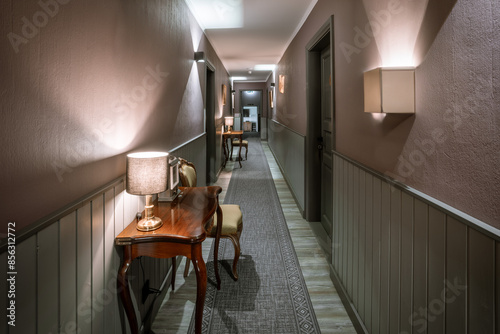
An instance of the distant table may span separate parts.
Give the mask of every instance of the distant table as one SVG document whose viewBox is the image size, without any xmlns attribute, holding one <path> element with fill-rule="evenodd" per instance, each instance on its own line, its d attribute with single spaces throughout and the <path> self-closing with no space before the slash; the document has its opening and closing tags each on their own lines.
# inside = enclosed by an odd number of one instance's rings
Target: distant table
<svg viewBox="0 0 500 334">
<path fill-rule="evenodd" d="M 224 168 L 229 158 L 229 147 L 227 143 L 228 139 L 232 142 L 233 138 L 238 138 L 240 142 L 239 149 L 238 157 L 238 161 L 241 169 L 242 165 L 241 162 L 242 158 L 241 155 L 242 137 L 243 131 L 232 131 L 230 132 L 225 132 L 223 133 L 223 137 L 224 145 L 223 143 L 225 159 L 224 164 Z"/>
<path fill-rule="evenodd" d="M 158 258 L 174 258 L 180 254 L 192 260 L 195 271 L 197 282 L 197 291 L 195 321 L 195 333 L 201 333 L 203 310 L 206 292 L 207 278 L 206 266 L 202 256 L 202 242 L 206 239 L 207 233 L 213 226 L 213 216 L 217 211 L 217 228 L 215 242 L 214 255 L 215 273 L 217 281 L 217 288 L 220 289 L 220 280 L 217 263 L 219 243 L 222 226 L 222 213 L 218 201 L 218 196 L 222 189 L 217 186 L 206 187 L 180 188 L 181 192 L 173 202 L 155 202 L 155 216 L 160 217 L 164 223 L 159 229 L 148 232 L 141 232 L 136 229 L 137 219 L 133 222 L 115 238 L 115 244 L 123 247 L 124 257 L 118 276 L 118 286 L 121 298 L 132 333 L 137 334 L 139 331 L 136 317 L 128 285 L 127 272 L 133 260 L 138 257 L 143 256 Z M 173 271 L 175 277 L 175 267 Z"/>
</svg>

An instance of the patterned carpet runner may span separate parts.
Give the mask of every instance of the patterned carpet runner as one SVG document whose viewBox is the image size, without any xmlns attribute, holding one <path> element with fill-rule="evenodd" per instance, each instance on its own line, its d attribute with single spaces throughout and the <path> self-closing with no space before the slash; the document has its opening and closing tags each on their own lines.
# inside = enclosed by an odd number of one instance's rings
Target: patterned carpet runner
<svg viewBox="0 0 500 334">
<path fill-rule="evenodd" d="M 224 200 L 224 204 L 240 204 L 243 214 L 243 231 L 241 237 L 241 255 L 238 265 L 239 281 L 233 281 L 231 273 L 231 269 L 234 250 L 232 243 L 226 239 L 221 240 L 219 252 L 219 269 L 222 281 L 220 290 L 216 290 L 213 260 L 213 245 L 207 262 L 208 280 L 202 332 L 219 334 L 228 333 L 267 333 L 285 334 L 300 333 L 321 333 L 317 321 L 290 236 L 269 167 L 259 138 L 248 138 L 249 144 L 248 159 L 242 162 L 242 168 L 235 164 L 231 180 Z M 194 315 L 188 332 L 194 334 Z"/>
</svg>

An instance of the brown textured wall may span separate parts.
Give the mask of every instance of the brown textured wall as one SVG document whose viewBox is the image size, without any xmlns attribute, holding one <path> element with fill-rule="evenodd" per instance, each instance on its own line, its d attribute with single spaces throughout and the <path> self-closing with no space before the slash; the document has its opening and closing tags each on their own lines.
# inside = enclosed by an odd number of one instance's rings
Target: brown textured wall
<svg viewBox="0 0 500 334">
<path fill-rule="evenodd" d="M 277 93 L 277 110 L 272 117 L 305 136 L 307 116 L 306 110 L 305 46 L 330 15 L 334 15 L 336 139 L 338 151 L 500 229 L 500 123 L 499 119 L 500 93 L 500 9 L 494 0 L 466 1 L 412 1 L 408 0 L 344 1 L 320 0 L 279 63 L 276 76 L 285 75 L 285 94 Z M 416 72 L 416 114 L 412 116 L 364 114 L 363 109 L 363 72 L 392 62 L 418 66 Z"/>
<path fill-rule="evenodd" d="M 193 53 L 200 48 L 217 68 L 216 86 L 229 82 L 226 71 L 182 0 L 156 1 L 88 1 L 66 0 L 12 1 L 0 3 L 0 65 L 1 127 L 0 188 L 1 233 L 8 221 L 16 221 L 18 229 L 26 226 L 125 173 L 125 153 L 134 150 L 169 150 L 188 141 L 204 132 L 204 67 L 193 63 Z M 222 106 L 218 98 L 217 102 L 218 118 L 229 111 L 229 106 Z"/>
</svg>

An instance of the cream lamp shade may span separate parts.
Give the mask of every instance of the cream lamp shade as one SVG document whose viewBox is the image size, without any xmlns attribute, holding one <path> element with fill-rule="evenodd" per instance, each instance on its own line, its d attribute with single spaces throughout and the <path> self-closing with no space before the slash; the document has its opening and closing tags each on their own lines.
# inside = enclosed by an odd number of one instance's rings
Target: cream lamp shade
<svg viewBox="0 0 500 334">
<path fill-rule="evenodd" d="M 161 227 L 163 223 L 160 218 L 154 216 L 153 213 L 154 206 L 152 202 L 152 194 L 161 193 L 167 189 L 168 152 L 140 152 L 127 155 L 126 176 L 126 191 L 131 194 L 136 195 L 146 195 L 145 217 L 138 222 L 137 229 L 141 231 L 151 231 Z"/>
<path fill-rule="evenodd" d="M 231 131 L 232 128 L 234 123 L 234 117 L 225 117 L 225 124 L 228 128 L 228 131 Z"/>
<path fill-rule="evenodd" d="M 228 126 L 233 126 L 234 122 L 234 117 L 225 117 L 225 125 Z"/>
<path fill-rule="evenodd" d="M 165 191 L 167 188 L 168 153 L 162 152 L 141 152 L 127 155 L 126 189 L 128 193 L 135 195 L 149 195 L 159 193 Z"/>
<path fill-rule="evenodd" d="M 401 69 L 395 68 L 378 68 L 364 73 L 364 111 L 371 113 L 406 113 L 408 114 L 415 113 L 415 71 L 411 68 L 405 68 Z"/>
</svg>

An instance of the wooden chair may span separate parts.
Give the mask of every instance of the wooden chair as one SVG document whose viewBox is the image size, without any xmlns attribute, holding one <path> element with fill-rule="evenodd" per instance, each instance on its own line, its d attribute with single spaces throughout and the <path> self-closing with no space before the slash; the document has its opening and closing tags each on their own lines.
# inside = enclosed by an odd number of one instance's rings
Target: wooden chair
<svg viewBox="0 0 500 334">
<path fill-rule="evenodd" d="M 234 256 L 232 270 L 234 280 L 238 280 L 237 268 L 237 264 L 240 254 L 240 243 L 239 241 L 243 227 L 242 220 L 242 213 L 239 205 L 224 204 L 220 206 L 222 213 L 222 225 L 221 238 L 227 238 L 231 240 L 234 246 L 235 255 Z M 179 170 L 179 176 L 183 186 L 190 187 L 195 187 L 197 182 L 196 170 L 194 164 L 185 160 L 186 159 L 179 158 L 180 163 Z M 213 216 L 214 224 L 210 232 L 209 237 L 215 238 L 217 222 L 217 214 Z M 189 270 L 190 260 L 186 258 L 186 265 L 184 273 L 184 277 L 187 277 Z"/>
<path fill-rule="evenodd" d="M 231 141 L 231 152 L 230 159 L 232 159 L 233 147 L 234 146 L 240 146 L 240 142 L 239 139 L 235 139 Z M 241 146 L 245 148 L 245 160 L 247 160 L 248 150 L 248 141 L 246 140 L 242 140 L 242 142 Z"/>
</svg>

